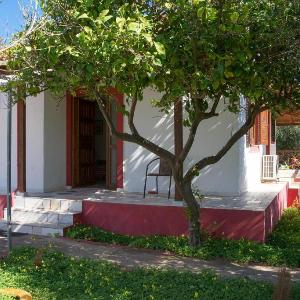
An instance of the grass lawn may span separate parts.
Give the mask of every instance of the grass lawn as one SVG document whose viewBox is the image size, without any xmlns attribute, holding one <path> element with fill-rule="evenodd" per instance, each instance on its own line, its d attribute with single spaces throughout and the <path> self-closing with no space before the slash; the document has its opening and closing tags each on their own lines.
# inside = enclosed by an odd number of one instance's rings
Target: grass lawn
<svg viewBox="0 0 300 300">
<path fill-rule="evenodd" d="M 77 239 L 83 239 L 108 243 L 120 244 L 143 248 L 166 250 L 182 256 L 189 256 L 204 259 L 211 259 L 221 257 L 233 261 L 246 263 L 251 262 L 260 263 L 277 266 L 300 267 L 300 210 L 296 208 L 290 208 L 285 211 L 283 216 L 276 228 L 268 239 L 267 244 L 262 244 L 246 240 L 235 241 L 226 239 L 216 239 L 209 237 L 204 238 L 201 249 L 195 250 L 189 246 L 187 237 L 164 237 L 160 236 L 142 237 L 135 237 L 116 234 L 110 232 L 106 232 L 98 228 L 84 225 L 78 225 L 70 229 L 66 236 Z"/>
<path fill-rule="evenodd" d="M 36 250 L 32 248 L 21 248 L 14 251 L 10 257 L 0 261 L 0 288 L 11 287 L 24 289 L 31 293 L 35 299 L 47 300 L 52 299 L 62 300 L 67 299 L 108 299 L 116 300 L 129 299 L 155 299 L 159 300 L 168 299 L 174 300 L 178 299 L 225 300 L 229 299 L 244 300 L 267 300 L 272 298 L 273 288 L 271 284 L 243 279 L 221 279 L 213 273 L 207 272 L 196 274 L 185 272 L 149 270 L 136 269 L 131 271 L 122 269 L 105 262 L 82 259 L 78 260 L 49 250 L 44 253 L 39 267 L 35 265 Z M 291 299 L 296 300 L 300 299 L 300 285 L 293 287 Z"/>
</svg>

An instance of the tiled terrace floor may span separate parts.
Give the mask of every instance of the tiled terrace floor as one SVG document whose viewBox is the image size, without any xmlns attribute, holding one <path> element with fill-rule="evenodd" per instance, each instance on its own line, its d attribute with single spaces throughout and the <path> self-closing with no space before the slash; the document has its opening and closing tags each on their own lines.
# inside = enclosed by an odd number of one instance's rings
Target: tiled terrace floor
<svg viewBox="0 0 300 300">
<path fill-rule="evenodd" d="M 37 193 L 25 195 L 28 197 L 33 198 L 73 200 L 86 200 L 107 203 L 116 203 L 142 205 L 163 206 L 175 206 L 180 207 L 184 206 L 183 202 L 172 199 L 167 199 L 166 195 L 147 195 L 145 199 L 143 199 L 143 195 L 139 193 L 131 193 L 120 191 L 111 191 L 96 187 L 91 187 L 89 188 L 82 188 L 67 190 L 59 192 L 37 194 Z M 238 196 L 205 196 L 200 205 L 204 208 L 216 208 L 229 209 L 246 210 L 261 211 L 265 210 L 278 194 L 284 187 L 286 183 L 272 183 L 268 184 L 261 184 L 256 187 L 255 190 L 250 191 Z"/>
</svg>

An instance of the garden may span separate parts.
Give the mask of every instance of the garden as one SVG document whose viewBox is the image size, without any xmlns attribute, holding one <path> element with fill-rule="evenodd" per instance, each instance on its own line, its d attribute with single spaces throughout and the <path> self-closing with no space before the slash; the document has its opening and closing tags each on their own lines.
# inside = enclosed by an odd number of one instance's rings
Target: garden
<svg viewBox="0 0 300 300">
<path fill-rule="evenodd" d="M 164 299 L 181 300 L 199 299 L 203 300 L 224 299 L 263 300 L 272 299 L 273 289 L 272 284 L 245 279 L 222 279 L 210 271 L 205 271 L 198 274 L 188 272 L 166 271 L 153 269 L 149 270 L 139 269 L 127 270 L 102 261 L 94 261 L 86 259 L 77 259 L 49 250 L 44 253 L 40 265 L 34 261 L 38 250 L 31 248 L 21 248 L 14 251 L 10 257 L 0 261 L 0 287 L 18 287 L 26 290 L 31 293 L 34 299 L 60 299 L 111 299 L 116 300 L 129 299 L 136 300 L 145 299 L 160 300 Z M 300 285 L 293 285 L 291 295 L 291 299 L 295 300 L 300 299 Z"/>
</svg>

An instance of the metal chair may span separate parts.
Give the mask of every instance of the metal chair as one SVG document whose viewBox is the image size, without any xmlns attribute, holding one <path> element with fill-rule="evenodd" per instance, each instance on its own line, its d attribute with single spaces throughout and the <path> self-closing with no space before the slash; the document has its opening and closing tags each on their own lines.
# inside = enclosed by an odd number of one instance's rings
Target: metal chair
<svg viewBox="0 0 300 300">
<path fill-rule="evenodd" d="M 168 198 L 169 200 L 170 196 L 170 194 L 172 175 L 172 170 L 167 161 L 159 157 L 157 157 L 149 162 L 147 165 L 146 170 L 144 188 L 144 193 L 143 197 L 145 198 L 147 183 L 148 176 L 149 177 L 156 177 L 156 192 L 158 195 L 158 177 L 170 177 L 169 181 Z M 155 161 L 159 161 L 159 168 L 158 173 L 148 173 L 149 168 Z"/>
</svg>

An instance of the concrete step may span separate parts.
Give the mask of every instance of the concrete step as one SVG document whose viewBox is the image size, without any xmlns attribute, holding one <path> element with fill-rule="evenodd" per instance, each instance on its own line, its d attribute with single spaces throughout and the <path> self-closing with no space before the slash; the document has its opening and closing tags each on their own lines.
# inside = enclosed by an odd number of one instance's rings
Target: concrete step
<svg viewBox="0 0 300 300">
<path fill-rule="evenodd" d="M 56 211 L 50 211 L 39 209 L 29 209 L 31 210 L 18 208 L 13 207 L 12 210 L 12 221 L 14 222 L 27 223 L 47 223 L 57 225 L 59 224 L 64 225 L 73 225 L 74 221 L 74 215 L 78 213 L 63 211 L 62 212 Z M 7 209 L 4 209 L 4 219 L 6 219 L 7 215 Z"/>
<path fill-rule="evenodd" d="M 64 228 L 69 227 L 65 225 L 58 225 L 43 223 L 30 223 L 12 222 L 12 230 L 13 232 L 29 234 L 44 236 L 63 236 L 64 232 Z M 7 224 L 5 220 L 0 220 L 0 230 L 6 231 L 7 229 Z"/>
<path fill-rule="evenodd" d="M 286 182 L 290 183 L 290 184 L 294 182 L 294 178 L 286 177 L 279 177 L 278 180 L 280 182 Z"/>
<path fill-rule="evenodd" d="M 26 209 L 38 209 L 56 211 L 61 211 L 72 212 L 77 213 L 82 211 L 82 200 L 57 199 L 53 198 L 49 198 L 31 197 L 16 196 L 14 200 L 14 206 L 15 208 Z"/>
</svg>

